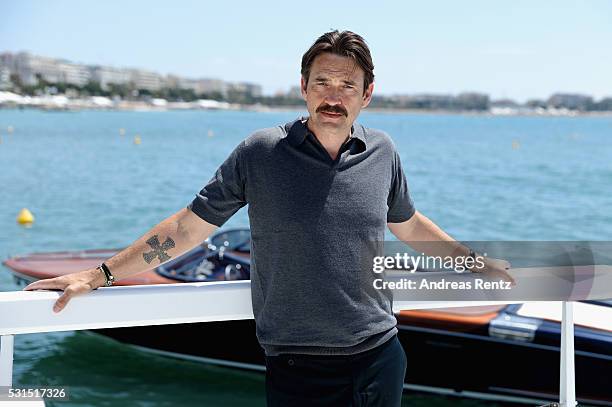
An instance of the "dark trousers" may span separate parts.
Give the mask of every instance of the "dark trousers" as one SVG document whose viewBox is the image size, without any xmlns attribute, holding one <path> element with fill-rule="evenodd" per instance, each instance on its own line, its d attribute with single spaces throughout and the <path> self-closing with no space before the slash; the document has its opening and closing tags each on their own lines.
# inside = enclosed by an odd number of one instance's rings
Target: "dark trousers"
<svg viewBox="0 0 612 407">
<path fill-rule="evenodd" d="M 266 391 L 268 407 L 331 406 L 335 407 L 354 406 L 368 406 L 393 407 L 400 406 L 404 380 L 407 364 L 406 355 L 398 339 L 394 337 L 376 348 L 355 355 L 329 356 L 286 354 L 266 357 Z"/>
</svg>

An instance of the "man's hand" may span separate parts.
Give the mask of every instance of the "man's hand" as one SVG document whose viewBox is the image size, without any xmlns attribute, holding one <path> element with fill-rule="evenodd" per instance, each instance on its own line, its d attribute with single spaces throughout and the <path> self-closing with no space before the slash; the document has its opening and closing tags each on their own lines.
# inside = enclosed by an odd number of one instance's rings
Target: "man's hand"
<svg viewBox="0 0 612 407">
<path fill-rule="evenodd" d="M 511 267 L 510 263 L 506 260 L 484 257 L 484 267 L 480 268 L 476 267 L 477 266 L 471 268 L 470 271 L 478 273 L 485 273 L 486 277 L 497 280 L 502 280 L 511 283 L 514 287 L 516 284 L 515 280 L 510 276 L 511 275 L 507 272 Z"/>
<path fill-rule="evenodd" d="M 54 303 L 53 311 L 57 313 L 63 309 L 74 296 L 88 293 L 97 288 L 104 285 L 105 279 L 103 274 L 96 268 L 74 273 L 54 278 L 39 280 L 30 284 L 22 289 L 27 291 L 34 290 L 63 290 L 63 293 L 58 300 Z"/>
</svg>

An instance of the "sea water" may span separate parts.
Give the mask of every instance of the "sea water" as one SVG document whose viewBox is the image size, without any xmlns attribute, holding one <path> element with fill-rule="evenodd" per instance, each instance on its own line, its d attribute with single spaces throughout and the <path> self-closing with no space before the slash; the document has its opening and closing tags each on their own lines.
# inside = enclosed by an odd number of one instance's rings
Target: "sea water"
<svg viewBox="0 0 612 407">
<path fill-rule="evenodd" d="M 306 114 L 302 111 L 263 112 L 219 111 L 124 112 L 118 111 L 48 112 L 34 110 L 0 110 L 0 258 L 33 252 L 125 247 L 153 226 L 189 203 L 235 146 L 256 129 L 279 125 Z M 392 137 L 401 157 L 416 208 L 458 240 L 612 240 L 612 117 L 499 117 L 484 115 L 452 115 L 363 112 L 359 119 L 366 126 L 384 130 Z M 146 406 L 196 405 L 217 406 L 265 405 L 264 375 L 154 356 L 87 332 L 17 335 L 15 342 L 14 385 L 70 386 L 70 404 L 55 402 L 47 405 Z M 429 406 L 434 405 L 491 406 L 496 403 L 421 395 L 405 394 L 405 405 Z M 15 222 L 18 211 L 25 206 L 36 218 L 32 227 L 26 229 Z M 20 290 L 5 268 L 0 268 L 0 291 Z M 242 209 L 227 223 L 228 227 L 249 226 L 246 210 Z"/>
</svg>

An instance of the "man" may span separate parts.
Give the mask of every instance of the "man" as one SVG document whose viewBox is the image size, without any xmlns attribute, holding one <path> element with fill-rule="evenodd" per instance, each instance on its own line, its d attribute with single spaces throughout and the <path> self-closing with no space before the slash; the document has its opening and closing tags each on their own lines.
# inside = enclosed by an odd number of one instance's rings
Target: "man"
<svg viewBox="0 0 612 407">
<path fill-rule="evenodd" d="M 332 31 L 321 36 L 303 56 L 301 86 L 309 116 L 281 126 L 258 131 L 239 144 L 189 206 L 163 221 L 130 246 L 97 268 L 31 284 L 24 289 L 60 289 L 64 292 L 53 308 L 58 313 L 73 296 L 143 271 L 179 255 L 200 243 L 244 205 L 248 204 L 252 243 L 251 287 L 258 340 L 266 353 L 266 397 L 270 406 L 400 406 L 407 360 L 396 335 L 397 331 L 388 293 L 371 289 L 373 242 L 382 242 L 386 225 L 401 240 L 409 242 L 418 250 L 426 250 L 425 241 L 449 241 L 449 254 L 466 256 L 470 250 L 460 245 L 414 208 L 399 158 L 391 140 L 385 133 L 365 128 L 355 122 L 360 111 L 370 103 L 374 86 L 373 65 L 369 49 L 361 36 L 348 31 Z M 489 272 L 503 273 L 508 263 L 488 260 Z"/>
</svg>

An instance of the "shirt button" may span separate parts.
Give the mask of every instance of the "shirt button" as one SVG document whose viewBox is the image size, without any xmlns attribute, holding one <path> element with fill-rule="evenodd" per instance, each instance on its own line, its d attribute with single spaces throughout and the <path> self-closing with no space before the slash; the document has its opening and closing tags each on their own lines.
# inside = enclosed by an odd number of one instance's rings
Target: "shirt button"
<svg viewBox="0 0 612 407">
<path fill-rule="evenodd" d="M 289 366 L 293 366 L 295 363 L 293 359 L 289 359 L 287 363 L 288 363 Z"/>
</svg>

